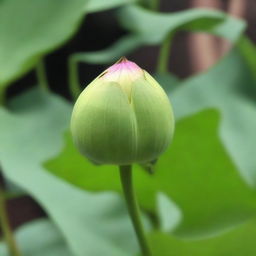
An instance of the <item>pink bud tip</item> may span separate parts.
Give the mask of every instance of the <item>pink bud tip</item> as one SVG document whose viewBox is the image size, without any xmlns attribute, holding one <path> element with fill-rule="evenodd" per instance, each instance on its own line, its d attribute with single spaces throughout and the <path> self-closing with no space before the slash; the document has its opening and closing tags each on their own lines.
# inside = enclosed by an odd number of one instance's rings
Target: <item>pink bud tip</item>
<svg viewBox="0 0 256 256">
<path fill-rule="evenodd" d="M 122 57 L 120 60 L 113 65 L 109 67 L 106 71 L 106 73 L 104 73 L 103 78 L 107 80 L 115 80 L 119 77 L 123 75 L 127 75 L 133 80 L 137 79 L 137 78 L 143 74 L 143 72 L 141 68 L 135 63 L 126 59 L 125 57 Z"/>
<path fill-rule="evenodd" d="M 108 68 L 109 73 L 110 72 L 114 72 L 124 70 L 126 69 L 132 72 L 136 71 L 140 71 L 141 69 L 137 64 L 133 62 L 128 60 L 124 57 L 122 57 L 118 62 Z"/>
</svg>

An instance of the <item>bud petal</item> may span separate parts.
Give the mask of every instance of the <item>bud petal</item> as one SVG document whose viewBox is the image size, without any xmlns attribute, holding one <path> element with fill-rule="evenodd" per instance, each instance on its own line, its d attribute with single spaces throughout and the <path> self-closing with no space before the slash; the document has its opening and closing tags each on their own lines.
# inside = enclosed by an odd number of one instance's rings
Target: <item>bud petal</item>
<svg viewBox="0 0 256 256">
<path fill-rule="evenodd" d="M 163 90 L 159 85 L 148 73 L 137 66 L 136 64 L 125 59 L 121 60 L 109 68 L 93 81 L 80 95 L 74 107 L 71 123 L 71 130 L 74 141 L 80 152 L 93 162 L 100 164 L 110 164 L 125 165 L 135 163 L 146 163 L 156 159 L 167 147 L 171 140 L 174 129 L 174 119 L 172 109 L 167 96 Z"/>
</svg>

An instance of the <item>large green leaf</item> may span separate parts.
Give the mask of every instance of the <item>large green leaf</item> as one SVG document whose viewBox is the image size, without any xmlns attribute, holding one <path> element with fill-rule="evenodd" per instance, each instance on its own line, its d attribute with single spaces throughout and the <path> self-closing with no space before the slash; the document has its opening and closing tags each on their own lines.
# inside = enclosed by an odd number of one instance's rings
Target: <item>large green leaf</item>
<svg viewBox="0 0 256 256">
<path fill-rule="evenodd" d="M 176 134 L 173 144 L 170 148 L 157 163 L 155 177 L 161 184 L 163 190 L 181 209 L 183 213 L 183 217 L 182 222 L 175 231 L 176 234 L 182 236 L 200 236 L 204 229 L 209 231 L 209 235 L 213 233 L 230 227 L 235 223 L 243 222 L 255 214 L 256 206 L 255 202 L 256 192 L 251 189 L 244 183 L 219 139 L 218 129 L 220 116 L 214 111 L 206 111 L 194 116 L 190 116 L 178 122 L 176 128 Z"/>
<path fill-rule="evenodd" d="M 163 41 L 170 32 L 174 32 L 177 30 L 182 30 L 203 31 L 222 36 L 232 41 L 237 40 L 243 30 L 244 30 L 245 26 L 244 22 L 227 15 L 223 12 L 207 9 L 202 9 L 198 8 L 174 13 L 158 13 L 152 12 L 137 6 L 130 6 L 122 8 L 120 12 L 120 20 L 125 28 L 143 37 L 143 41 L 148 44 L 157 44 Z M 232 26 L 233 30 L 229 30 Z"/>
<path fill-rule="evenodd" d="M 174 232 L 180 236 L 193 236 L 208 235 L 223 230 L 252 217 L 256 212 L 256 193 L 245 184 L 234 166 L 232 161 L 228 156 L 219 139 L 218 131 L 219 117 L 215 111 L 205 111 L 196 115 L 188 117 L 179 121 L 176 126 L 176 131 L 173 143 L 166 153 L 160 158 L 155 167 L 156 171 L 154 175 L 150 175 L 136 166 L 134 169 L 135 175 L 135 182 L 140 202 L 146 208 L 152 211 L 155 207 L 155 198 L 158 191 L 162 192 L 178 205 L 182 212 L 183 216 L 181 223 Z M 67 143 L 65 148 L 61 154 L 56 158 L 48 162 L 46 166 L 50 171 L 76 185 L 87 190 L 120 190 L 119 179 L 117 174 L 116 167 L 108 166 L 95 166 L 80 155 L 74 147 L 69 135 L 67 135 Z"/>
<path fill-rule="evenodd" d="M 88 1 L 90 2 L 86 3 L 85 8 L 86 12 L 97 12 L 117 7 L 128 4 L 135 3 L 137 0 L 101 0 L 90 0 Z"/>
<path fill-rule="evenodd" d="M 157 214 L 159 221 L 159 229 L 162 231 L 170 233 L 174 231 L 180 223 L 182 220 L 182 213 L 180 209 L 175 203 L 171 201 L 169 197 L 162 193 L 157 194 L 157 209 L 158 213 Z"/>
<path fill-rule="evenodd" d="M 175 90 L 177 86 L 179 86 L 181 80 L 174 75 L 175 74 L 167 73 L 158 73 L 154 75 L 154 77 L 165 91 L 168 91 L 169 93 L 173 90 Z"/>
<path fill-rule="evenodd" d="M 42 56 L 55 49 L 72 36 L 77 29 L 80 22 L 84 15 L 84 6 L 87 0 L 28 0 L 2 0 L 0 3 L 0 36 L 1 40 L 0 47 L 0 88 L 6 86 L 12 81 L 23 74 L 34 66 Z"/>
<path fill-rule="evenodd" d="M 121 38 L 108 48 L 103 50 L 81 53 L 76 53 L 71 55 L 70 57 L 71 61 L 78 62 L 84 62 L 94 64 L 104 64 L 109 63 L 116 62 L 119 57 L 125 55 L 129 53 L 135 49 L 140 45 L 141 45 L 141 39 L 135 35 L 128 35 Z"/>
<path fill-rule="evenodd" d="M 70 117 L 71 108 L 69 104 L 56 96 L 40 92 L 35 89 L 14 99 L 11 105 L 12 112 L 0 107 L 0 118 L 1 122 L 0 131 L 0 148 L 1 166 L 6 177 L 11 181 L 26 191 L 38 201 L 57 225 L 63 234 L 74 254 L 78 256 L 90 255 L 93 256 L 103 255 L 110 256 L 123 256 L 130 255 L 138 250 L 131 224 L 126 209 L 123 204 L 121 199 L 118 195 L 111 192 L 105 193 L 92 193 L 86 192 L 72 186 L 48 173 L 42 166 L 43 162 L 59 153 L 62 146 L 62 132 L 67 129 Z"/>
<path fill-rule="evenodd" d="M 256 136 L 255 132 L 256 128 L 256 105 L 254 100 L 256 96 L 255 87 L 256 89 L 256 82 L 246 64 L 239 54 L 233 51 L 216 66 L 206 73 L 194 77 L 183 82 L 178 85 L 176 90 L 170 92 L 170 96 L 173 102 L 176 119 L 179 119 L 208 107 L 216 107 L 220 109 L 222 117 L 220 131 L 221 137 L 226 148 L 232 157 L 233 161 L 238 166 L 241 173 L 244 176 L 248 183 L 254 186 L 256 185 L 256 163 L 255 154 Z"/>
<path fill-rule="evenodd" d="M 225 234 L 217 237 L 207 239 L 199 240 L 182 240 L 166 234 L 165 233 L 157 232 L 153 233 L 150 237 L 150 242 L 154 256 L 159 256 L 214 256 L 227 256 L 225 255 L 239 256 L 243 255 L 248 256 L 255 255 L 256 253 L 255 241 L 256 231 L 256 224 L 255 220 L 254 220 L 240 226 L 234 230 L 232 230 Z"/>
<path fill-rule="evenodd" d="M 98 63 L 104 64 L 113 62 L 122 56 L 128 54 L 135 49 L 143 45 L 150 45 L 161 44 L 168 35 L 170 33 L 175 33 L 180 30 L 199 31 L 214 34 L 226 38 L 232 42 L 236 42 L 238 40 L 245 28 L 245 23 L 242 21 L 215 10 L 203 9 L 193 9 L 168 14 L 152 12 L 137 6 L 129 5 L 122 8 L 119 14 L 119 18 L 124 27 L 131 32 L 129 35 L 125 36 L 108 48 L 100 51 L 82 53 L 76 54 L 70 57 L 77 61 L 84 62 L 93 64 Z"/>
<path fill-rule="evenodd" d="M 49 221 L 45 219 L 35 221 L 25 224 L 21 227 L 15 232 L 15 238 L 22 255 L 23 256 L 74 256 L 70 251 L 61 234 L 57 228 Z M 6 246 L 2 241 L 0 244 L 0 256 L 9 256 L 9 254 Z"/>
<path fill-rule="evenodd" d="M 256 77 L 256 47 L 254 43 L 248 38 L 245 36 L 243 36 L 239 41 L 238 45 L 238 49 L 239 49 L 241 54 L 244 58 L 250 69 L 255 79 Z"/>
</svg>

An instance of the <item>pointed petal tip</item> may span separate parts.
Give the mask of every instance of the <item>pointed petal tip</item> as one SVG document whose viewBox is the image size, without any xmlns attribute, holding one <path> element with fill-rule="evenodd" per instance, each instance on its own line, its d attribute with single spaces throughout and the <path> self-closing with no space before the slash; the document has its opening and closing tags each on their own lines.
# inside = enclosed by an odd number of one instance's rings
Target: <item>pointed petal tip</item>
<svg viewBox="0 0 256 256">
<path fill-rule="evenodd" d="M 122 56 L 116 63 L 116 64 L 128 62 L 130 61 L 124 56 Z"/>
</svg>

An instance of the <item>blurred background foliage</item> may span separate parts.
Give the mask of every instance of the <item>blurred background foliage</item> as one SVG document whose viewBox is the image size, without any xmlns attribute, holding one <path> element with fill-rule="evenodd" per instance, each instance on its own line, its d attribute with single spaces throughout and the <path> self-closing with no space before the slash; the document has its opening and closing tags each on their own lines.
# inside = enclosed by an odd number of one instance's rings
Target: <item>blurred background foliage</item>
<svg viewBox="0 0 256 256">
<path fill-rule="evenodd" d="M 0 0 L 0 143 L 1 186 L 0 207 L 2 234 L 9 242 L 13 239 L 9 225 L 13 229 L 18 251 L 25 256 L 96 256 L 100 255 L 115 256 L 138 255 L 139 251 L 128 215 L 121 196 L 117 169 L 112 166 L 95 166 L 81 156 L 74 147 L 69 132 L 69 121 L 73 103 L 80 91 L 101 71 L 124 55 L 155 75 L 172 101 L 177 122 L 174 140 L 170 147 L 153 167 L 153 174 L 148 173 L 143 166 L 135 166 L 135 182 L 140 204 L 144 211 L 144 219 L 154 256 L 213 255 L 255 255 L 256 249 L 254 238 L 256 234 L 256 155 L 256 72 L 255 23 L 256 3 L 252 0 L 192 0 L 188 1 L 124 0 Z M 10 255 L 7 245 L 3 239 L 0 244 L 0 255 Z"/>
</svg>

